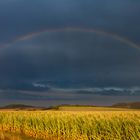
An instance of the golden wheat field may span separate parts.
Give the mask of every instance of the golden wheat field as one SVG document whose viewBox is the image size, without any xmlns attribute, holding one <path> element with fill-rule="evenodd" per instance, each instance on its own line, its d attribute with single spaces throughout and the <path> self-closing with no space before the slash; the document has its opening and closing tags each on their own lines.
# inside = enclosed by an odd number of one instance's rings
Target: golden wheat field
<svg viewBox="0 0 140 140">
<path fill-rule="evenodd" d="M 0 111 L 0 127 L 1 131 L 7 131 L 11 133 L 14 133 L 23 134 L 27 136 L 33 137 L 34 139 L 55 140 L 139 140 L 140 138 L 140 111 L 130 111 L 126 110 L 127 111 L 73 111 Z"/>
</svg>

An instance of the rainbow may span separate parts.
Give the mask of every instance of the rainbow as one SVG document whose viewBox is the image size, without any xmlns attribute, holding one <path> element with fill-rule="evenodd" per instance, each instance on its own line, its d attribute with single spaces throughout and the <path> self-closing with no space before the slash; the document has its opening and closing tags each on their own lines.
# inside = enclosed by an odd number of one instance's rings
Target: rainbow
<svg viewBox="0 0 140 140">
<path fill-rule="evenodd" d="M 57 32 L 55 33 L 64 32 L 81 32 L 94 33 L 105 36 L 109 37 L 125 44 L 129 46 L 130 47 L 136 48 L 136 49 L 140 50 L 140 46 L 131 41 L 126 38 L 120 36 L 116 34 L 104 31 L 98 29 L 88 28 L 60 28 L 56 29 L 45 29 L 41 31 L 29 33 L 29 34 L 18 37 L 16 39 L 12 40 L 10 44 L 7 44 L 7 46 L 10 46 L 18 42 L 28 40 L 38 36 L 44 33 L 52 33 L 55 32 L 53 33 Z"/>
</svg>

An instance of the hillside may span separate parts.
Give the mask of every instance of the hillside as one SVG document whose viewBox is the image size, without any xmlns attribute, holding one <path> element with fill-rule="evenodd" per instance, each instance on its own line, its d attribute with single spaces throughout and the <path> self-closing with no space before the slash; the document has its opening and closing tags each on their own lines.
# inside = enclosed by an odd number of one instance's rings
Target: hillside
<svg viewBox="0 0 140 140">
<path fill-rule="evenodd" d="M 140 109 L 140 102 L 129 102 L 127 103 L 118 103 L 111 106 L 98 106 L 82 105 L 60 105 L 56 106 L 44 107 L 33 106 L 21 104 L 12 104 L 1 107 L 0 108 L 0 109 L 5 110 L 32 110 L 30 111 L 35 110 L 50 110 L 65 111 L 108 111 L 106 110 L 111 111 L 123 110 L 132 109 Z"/>
<path fill-rule="evenodd" d="M 118 103 L 111 106 L 114 107 L 119 108 L 123 108 L 136 109 L 140 109 L 140 102 L 129 102 L 127 103 Z"/>
<path fill-rule="evenodd" d="M 37 107 L 28 105 L 20 104 L 9 104 L 11 105 L 4 106 L 0 108 L 1 109 L 7 109 L 12 110 L 10 109 L 15 110 L 41 110 L 45 108 L 41 107 Z"/>
</svg>

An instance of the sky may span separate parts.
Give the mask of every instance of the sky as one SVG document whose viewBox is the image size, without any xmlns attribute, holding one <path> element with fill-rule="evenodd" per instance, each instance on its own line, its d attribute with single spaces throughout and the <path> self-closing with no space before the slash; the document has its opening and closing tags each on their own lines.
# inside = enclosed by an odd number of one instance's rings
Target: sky
<svg viewBox="0 0 140 140">
<path fill-rule="evenodd" d="M 100 105 L 109 105 L 120 102 L 140 101 L 140 28 L 140 0 L 105 0 L 58 0 L 0 0 L 0 106 L 12 103 L 21 103 L 42 106 L 47 106 L 61 104 L 77 104 Z"/>
</svg>

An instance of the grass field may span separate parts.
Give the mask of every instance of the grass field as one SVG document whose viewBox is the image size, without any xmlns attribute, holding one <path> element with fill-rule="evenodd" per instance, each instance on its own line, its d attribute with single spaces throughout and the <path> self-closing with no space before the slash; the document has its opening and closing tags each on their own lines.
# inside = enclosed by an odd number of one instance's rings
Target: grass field
<svg viewBox="0 0 140 140">
<path fill-rule="evenodd" d="M 75 109 L 77 108 L 73 108 L 73 109 L 77 111 L 72 111 L 72 107 L 69 111 L 65 111 L 67 107 L 60 108 L 61 111 L 0 111 L 0 127 L 1 131 L 4 131 L 20 133 L 36 138 L 39 138 L 47 140 L 139 140 L 140 138 L 140 111 L 132 110 L 126 110 L 122 109 L 113 110 L 113 108 L 110 110 L 106 108 L 106 110 L 103 108 L 93 108 L 96 110 L 92 111 L 86 111 L 81 108 Z M 80 110 L 78 109 L 82 110 L 84 111 L 78 111 Z M 89 109 L 87 110 L 91 110 L 91 108 Z"/>
<path fill-rule="evenodd" d="M 59 106 L 58 109 L 60 111 L 130 111 L 130 109 L 126 108 L 120 108 L 106 107 L 99 107 L 85 106 Z M 134 109 L 133 110 L 134 112 Z"/>
</svg>

